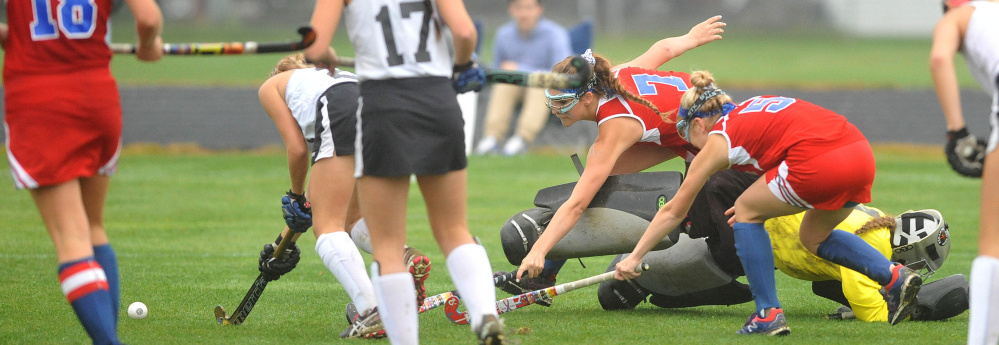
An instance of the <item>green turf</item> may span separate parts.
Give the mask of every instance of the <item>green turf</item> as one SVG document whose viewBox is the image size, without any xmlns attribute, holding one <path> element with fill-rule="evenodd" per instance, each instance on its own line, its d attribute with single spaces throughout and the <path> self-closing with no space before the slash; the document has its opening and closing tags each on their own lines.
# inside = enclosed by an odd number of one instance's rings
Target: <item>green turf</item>
<svg viewBox="0 0 999 345">
<path fill-rule="evenodd" d="M 325 270 L 314 251 L 315 239 L 309 234 L 299 241 L 304 257 L 296 270 L 270 285 L 244 325 L 236 327 L 216 325 L 211 312 L 216 303 L 234 309 L 255 277 L 257 252 L 283 227 L 277 201 L 287 186 L 286 163 L 282 154 L 225 153 L 202 155 L 158 155 L 130 153 L 123 156 L 108 197 L 106 215 L 110 235 L 119 257 L 123 279 L 120 336 L 123 341 L 136 344 L 310 344 L 342 342 L 336 336 L 345 326 L 343 307 L 349 299 L 330 273 Z M 811 295 L 809 283 L 790 279 L 778 272 L 778 288 L 794 333 L 780 340 L 734 335 L 752 310 L 752 304 L 667 310 L 644 304 L 632 312 L 603 312 L 598 305 L 595 286 L 557 297 L 553 307 L 531 306 L 503 315 L 511 339 L 526 344 L 728 343 L 837 344 L 853 343 L 944 344 L 963 343 L 967 332 L 967 313 L 945 322 L 903 323 L 897 326 L 849 321 L 826 321 L 822 317 L 838 305 Z M 2 173 L 0 181 L 0 241 L 7 246 L 0 255 L 3 276 L 0 297 L 0 338 L 2 343 L 65 344 L 89 343 L 58 287 L 54 251 L 27 191 L 13 191 L 11 177 Z M 909 209 L 934 208 L 940 210 L 952 227 L 953 245 L 949 259 L 935 277 L 968 272 L 976 250 L 979 181 L 959 177 L 948 169 L 938 149 L 877 148 L 878 170 L 872 205 L 895 214 Z M 573 181 L 578 177 L 568 157 L 538 154 L 518 157 L 472 157 L 469 170 L 469 226 L 485 245 L 495 270 L 511 270 L 502 252 L 497 233 L 501 224 L 514 213 L 530 207 L 537 189 Z M 408 243 L 427 252 L 434 262 L 428 288 L 432 294 L 453 289 L 442 255 L 430 235 L 419 193 L 415 188 L 410 194 Z M 427 344 L 470 343 L 475 339 L 466 327 L 449 324 L 441 310 L 434 310 L 420 316 L 420 339 Z M 563 282 L 603 273 L 610 257 L 584 259 L 585 268 L 570 260 L 558 278 Z M 123 312 L 131 301 L 143 301 L 149 308 L 149 317 L 140 321 L 128 318 Z M 656 169 L 677 169 L 679 163 L 670 163 Z"/>
</svg>

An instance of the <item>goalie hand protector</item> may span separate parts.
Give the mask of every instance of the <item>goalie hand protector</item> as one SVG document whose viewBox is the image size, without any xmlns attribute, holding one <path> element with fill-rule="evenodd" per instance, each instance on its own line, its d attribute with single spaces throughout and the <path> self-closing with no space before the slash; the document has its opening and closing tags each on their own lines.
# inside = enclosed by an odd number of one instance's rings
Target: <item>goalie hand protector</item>
<svg viewBox="0 0 999 345">
<path fill-rule="evenodd" d="M 945 151 L 948 162 L 955 171 L 962 175 L 969 177 L 980 177 L 982 176 L 986 145 L 985 141 L 977 138 L 973 135 L 969 134 L 966 127 L 956 131 L 947 131 L 947 137 L 948 141 L 945 147 Z"/>
<path fill-rule="evenodd" d="M 278 280 L 284 274 L 289 272 L 295 268 L 300 260 L 300 248 L 293 242 L 286 248 L 284 253 L 277 258 L 272 257 L 276 247 L 280 240 L 280 236 L 278 242 L 274 244 L 269 243 L 265 245 L 260 253 L 260 257 L 258 261 L 258 269 L 264 276 L 267 281 Z"/>
<path fill-rule="evenodd" d="M 306 199 L 304 195 L 296 194 L 289 190 L 286 195 L 282 197 L 282 214 L 288 227 L 293 231 L 299 233 L 305 233 L 312 225 L 312 215 L 310 203 Z"/>
</svg>

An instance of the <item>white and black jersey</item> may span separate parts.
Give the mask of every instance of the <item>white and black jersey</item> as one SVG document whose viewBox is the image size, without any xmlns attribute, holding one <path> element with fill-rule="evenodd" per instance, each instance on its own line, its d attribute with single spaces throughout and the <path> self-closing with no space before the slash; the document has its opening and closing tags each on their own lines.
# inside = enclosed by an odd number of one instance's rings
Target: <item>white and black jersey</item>
<svg viewBox="0 0 999 345">
<path fill-rule="evenodd" d="M 352 73 L 336 69 L 333 76 L 329 76 L 329 71 L 325 69 L 307 68 L 293 70 L 287 82 L 284 95 L 285 101 L 294 118 L 299 125 L 307 142 L 312 143 L 315 137 L 315 127 L 317 108 L 317 101 L 327 89 L 334 85 L 345 82 L 357 82 L 357 77 Z"/>
<path fill-rule="evenodd" d="M 387 79 L 432 76 L 451 77 L 453 65 L 453 55 L 451 45 L 450 32 L 439 18 L 435 0 L 396 1 L 390 0 L 351 1 L 345 8 L 345 21 L 350 40 L 354 47 L 357 74 L 360 80 L 380 80 Z"/>
</svg>

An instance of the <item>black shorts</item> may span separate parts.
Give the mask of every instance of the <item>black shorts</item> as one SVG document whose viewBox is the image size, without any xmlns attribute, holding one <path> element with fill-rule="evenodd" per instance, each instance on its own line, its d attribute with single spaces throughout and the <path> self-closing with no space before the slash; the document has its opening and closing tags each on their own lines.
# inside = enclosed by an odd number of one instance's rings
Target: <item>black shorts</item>
<svg viewBox="0 0 999 345">
<path fill-rule="evenodd" d="M 412 78 L 363 81 L 360 86 L 357 152 L 355 176 L 395 177 L 415 175 L 438 175 L 467 168 L 464 138 L 464 121 L 450 79 L 442 77 Z"/>
<path fill-rule="evenodd" d="M 335 156 L 344 156 L 355 155 L 356 124 L 359 92 L 359 84 L 352 82 L 344 82 L 329 87 L 317 101 L 315 129 L 315 139 L 312 145 L 312 160 L 314 164 L 318 160 Z"/>
</svg>

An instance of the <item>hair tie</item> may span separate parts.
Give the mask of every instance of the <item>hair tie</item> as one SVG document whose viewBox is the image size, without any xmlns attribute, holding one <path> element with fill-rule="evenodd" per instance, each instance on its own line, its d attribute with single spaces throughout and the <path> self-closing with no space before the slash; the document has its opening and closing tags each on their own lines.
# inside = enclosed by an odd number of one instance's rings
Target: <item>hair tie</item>
<svg viewBox="0 0 999 345">
<path fill-rule="evenodd" d="M 588 49 L 580 56 L 584 59 L 592 66 L 595 66 L 596 62 L 595 58 L 593 55 L 592 49 Z"/>
</svg>

